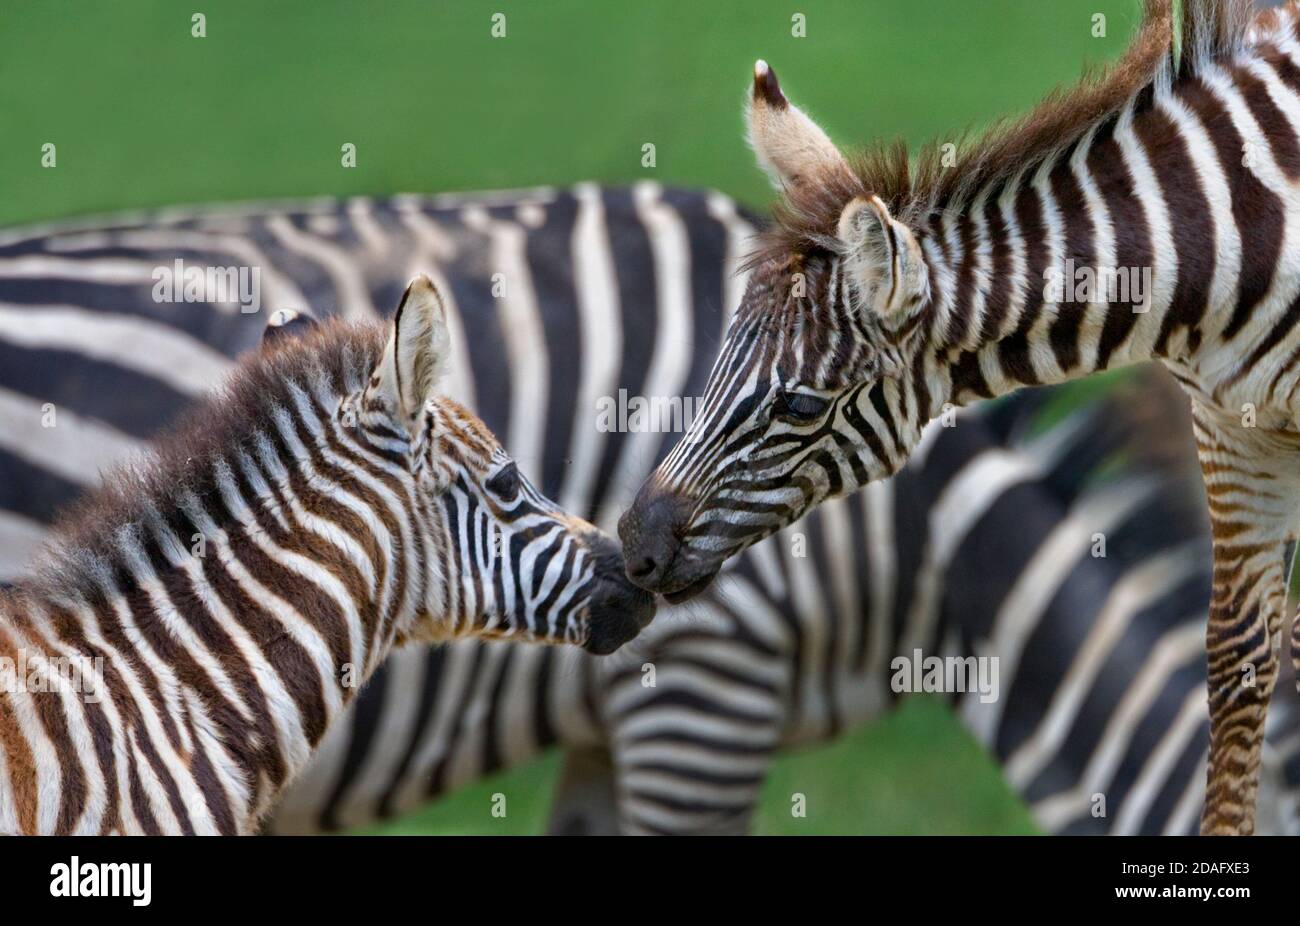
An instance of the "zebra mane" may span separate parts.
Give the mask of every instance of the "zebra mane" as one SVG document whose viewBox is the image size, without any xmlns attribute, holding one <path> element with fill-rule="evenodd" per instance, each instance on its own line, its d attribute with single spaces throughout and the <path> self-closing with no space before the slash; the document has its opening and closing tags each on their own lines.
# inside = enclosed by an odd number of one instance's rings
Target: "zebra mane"
<svg viewBox="0 0 1300 926">
<path fill-rule="evenodd" d="M 255 443 L 259 434 L 276 434 L 275 418 L 284 412 L 298 419 L 294 407 L 298 395 L 346 395 L 362 388 L 381 357 L 388 333 L 382 323 L 352 324 L 331 319 L 298 337 L 285 339 L 246 354 L 227 380 L 155 439 L 153 449 L 107 473 L 102 485 L 58 515 L 48 546 L 22 587 L 35 588 L 47 596 L 91 590 L 114 571 L 124 540 L 144 536 L 148 528 L 186 509 L 186 498 L 206 502 L 218 493 L 218 477 L 237 451 L 246 450 L 256 459 Z"/>
<path fill-rule="evenodd" d="M 879 196 L 897 219 L 915 224 L 941 210 L 959 208 L 976 194 L 1014 181 L 1073 145 L 1106 120 L 1115 116 L 1141 93 L 1167 86 L 1177 77 L 1194 73 L 1210 62 L 1230 57 L 1245 47 L 1253 13 L 1251 0 L 1182 0 L 1181 34 L 1175 38 L 1173 0 L 1143 0 L 1143 16 L 1131 44 L 1119 59 L 1088 74 L 1076 85 L 1056 90 L 1025 115 L 1001 119 L 986 130 L 958 141 L 953 164 L 953 152 L 937 139 L 921 147 L 912 158 L 904 140 L 877 142 L 846 156 L 851 169 L 788 189 L 773 210 L 773 226 L 758 238 L 757 246 L 746 262 L 749 267 L 822 248 L 823 243 L 834 238 L 843 207 L 856 196 Z M 1275 10 L 1272 18 L 1260 17 L 1261 28 L 1277 22 Z"/>
</svg>

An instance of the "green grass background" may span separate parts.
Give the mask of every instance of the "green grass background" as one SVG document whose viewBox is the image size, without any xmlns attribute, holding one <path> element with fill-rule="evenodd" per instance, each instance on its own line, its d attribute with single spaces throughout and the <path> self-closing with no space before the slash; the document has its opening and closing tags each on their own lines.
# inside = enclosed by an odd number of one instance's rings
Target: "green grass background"
<svg viewBox="0 0 1300 926">
<path fill-rule="evenodd" d="M 0 6 L 0 224 L 156 205 L 330 194 L 430 192 L 653 178 L 665 183 L 717 187 L 761 208 L 771 193 L 743 141 L 742 106 L 754 58 L 771 61 L 789 94 L 844 144 L 884 136 L 956 139 L 961 131 L 1032 104 L 1044 91 L 1119 53 L 1138 18 L 1137 0 L 648 0 L 636 3 L 595 0 L 302 2 L 5 0 Z M 987 758 L 937 702 L 914 698 L 893 716 L 833 744 L 784 757 L 768 783 L 757 827 L 763 833 L 903 833 L 1032 832 L 1032 824 Z M 385 830 L 395 832 L 541 832 L 558 764 L 552 756 L 463 791 Z M 790 794 L 808 795 L 808 817 L 791 817 Z M 490 795 L 507 794 L 507 818 L 490 816 Z M 207 37 L 191 37 L 191 14 L 205 14 Z M 357 167 L 342 168 L 340 147 L 356 144 Z M 41 167 L 41 147 L 57 145 L 57 167 Z M 491 16 L 505 13 L 506 37 L 491 38 Z M 656 145 L 656 167 L 641 166 L 645 143 Z M 806 38 L 791 35 L 796 12 L 806 17 Z M 1106 36 L 1093 37 L 1096 14 L 1106 16 Z"/>
</svg>

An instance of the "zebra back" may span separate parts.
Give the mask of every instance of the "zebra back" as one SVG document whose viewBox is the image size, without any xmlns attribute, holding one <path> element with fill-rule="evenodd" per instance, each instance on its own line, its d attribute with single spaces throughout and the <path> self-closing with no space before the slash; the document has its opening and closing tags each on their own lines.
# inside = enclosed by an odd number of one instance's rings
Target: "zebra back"
<svg viewBox="0 0 1300 926">
<path fill-rule="evenodd" d="M 611 528 L 628 490 L 647 474 L 685 424 L 681 402 L 700 393 L 714 348 L 744 281 L 734 271 L 754 221 L 722 194 L 676 190 L 645 183 L 627 189 L 578 188 L 455 197 L 328 200 L 206 209 L 173 209 L 78 223 L 0 230 L 0 579 L 18 574 L 58 508 L 95 483 L 106 465 L 125 459 L 228 372 L 236 356 L 258 344 L 269 313 L 280 308 L 308 309 L 318 317 L 377 318 L 398 304 L 405 279 L 426 272 L 449 297 L 453 354 L 468 359 L 452 371 L 448 390 L 483 418 L 546 496 L 604 528 Z M 256 295 L 242 302 L 236 285 L 187 285 L 187 275 L 209 268 L 242 269 Z M 633 399 L 668 413 L 667 429 L 627 411 Z"/>
</svg>

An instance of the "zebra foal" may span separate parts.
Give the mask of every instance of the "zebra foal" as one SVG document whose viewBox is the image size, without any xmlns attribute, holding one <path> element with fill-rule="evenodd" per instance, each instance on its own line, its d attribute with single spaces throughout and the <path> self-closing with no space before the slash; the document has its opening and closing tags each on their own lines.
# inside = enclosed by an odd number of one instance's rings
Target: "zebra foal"
<svg viewBox="0 0 1300 926">
<path fill-rule="evenodd" d="M 604 654 L 634 636 L 653 614 L 653 600 L 624 580 L 617 546 L 585 521 L 562 513 L 527 482 L 481 421 L 436 390 L 447 356 L 446 320 L 440 297 L 426 277 L 414 280 L 389 326 L 333 324 L 245 360 L 220 392 L 160 444 L 153 461 L 125 470 L 68 516 L 44 560 L 0 602 L 0 832 L 14 834 L 251 833 L 282 788 L 304 767 L 327 729 L 395 644 L 473 636 L 573 643 Z"/>
<path fill-rule="evenodd" d="M 643 587 L 680 601 L 706 588 L 722 562 L 826 500 L 894 474 L 916 447 L 925 423 L 959 405 L 1153 359 L 1165 364 L 1189 396 L 1211 520 L 1215 568 L 1207 632 L 1211 749 L 1202 832 L 1226 835 L 1252 833 L 1267 706 L 1277 680 L 1287 582 L 1300 532 L 1300 275 L 1295 252 L 1300 213 L 1300 3 L 1255 15 L 1249 0 L 1183 0 L 1179 43 L 1171 0 L 1145 0 L 1143 20 L 1127 53 L 1109 68 L 965 145 L 952 165 L 938 143 L 910 159 L 901 146 L 876 146 L 860 156 L 847 156 L 784 95 L 771 68 L 757 61 L 750 93 L 749 133 L 760 163 L 783 192 L 776 225 L 748 255 L 752 272 L 690 432 L 650 477 L 620 525 L 630 568 Z M 1292 635 L 1292 659 L 1300 666 L 1299 614 Z"/>
</svg>

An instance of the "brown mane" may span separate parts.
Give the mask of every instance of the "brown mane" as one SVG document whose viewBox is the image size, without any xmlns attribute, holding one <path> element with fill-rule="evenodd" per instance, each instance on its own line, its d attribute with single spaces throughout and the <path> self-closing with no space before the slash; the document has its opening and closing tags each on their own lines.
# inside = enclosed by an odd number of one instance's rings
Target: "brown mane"
<svg viewBox="0 0 1300 926">
<path fill-rule="evenodd" d="M 255 434 L 273 429 L 273 416 L 279 408 L 292 407 L 291 386 L 309 388 L 323 380 L 341 394 L 361 388 L 382 354 L 388 331 L 381 323 L 353 325 L 331 320 L 298 337 L 288 338 L 245 355 L 227 380 L 156 439 L 154 449 L 143 458 L 130 461 L 106 476 L 103 485 L 63 511 L 56 521 L 50 550 L 43 555 L 32 579 L 45 591 L 85 587 L 112 564 L 119 549 L 121 531 L 135 531 L 159 514 L 175 511 L 182 492 L 209 499 L 216 491 L 216 462 L 237 449 L 250 447 Z"/>
<path fill-rule="evenodd" d="M 1119 112 L 1136 94 L 1160 81 L 1195 70 L 1240 48 L 1253 14 L 1250 0 L 1182 0 L 1181 62 L 1174 36 L 1172 0 L 1143 0 L 1143 17 L 1127 50 L 1118 60 L 1085 76 L 1077 85 L 1056 90 L 1026 114 L 1005 119 L 957 144 L 956 165 L 944 166 L 943 144 L 931 141 L 911 159 L 903 140 L 875 144 L 846 156 L 851 170 L 788 189 L 773 210 L 773 225 L 759 237 L 746 263 L 750 267 L 825 247 L 833 238 L 842 209 L 854 196 L 878 195 L 900 221 L 916 224 L 939 210 L 959 207 L 974 193 L 1009 181 L 1073 145 L 1099 123 Z"/>
</svg>

